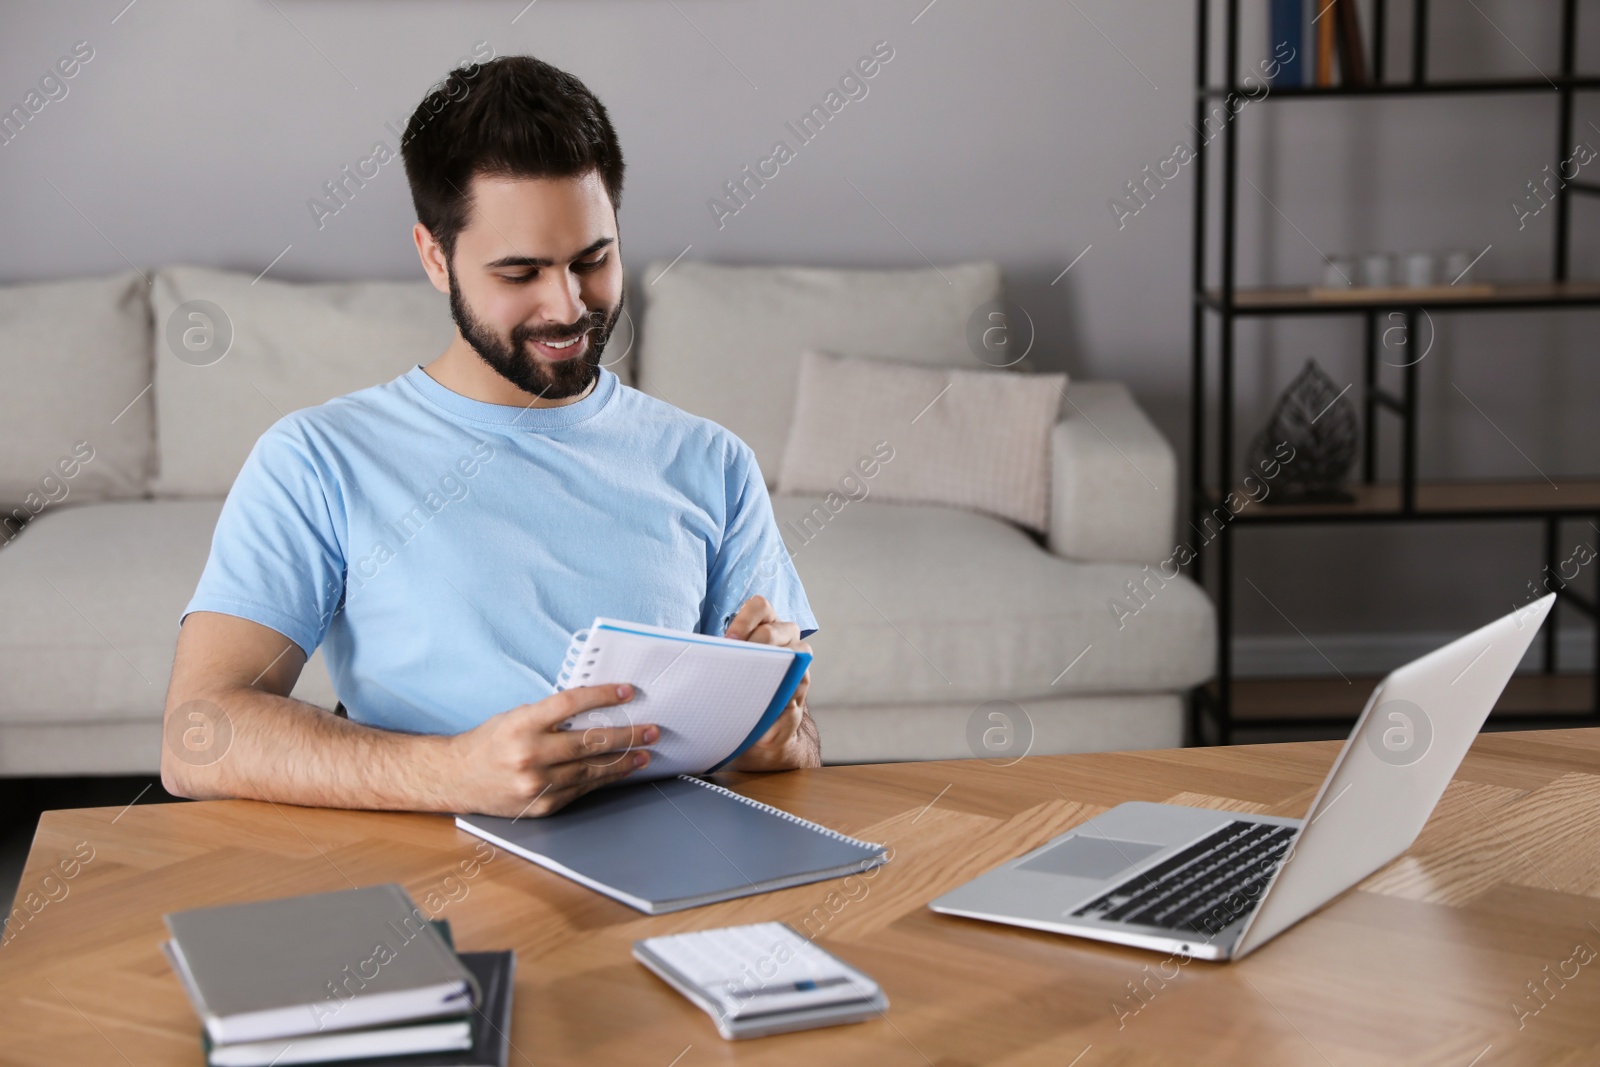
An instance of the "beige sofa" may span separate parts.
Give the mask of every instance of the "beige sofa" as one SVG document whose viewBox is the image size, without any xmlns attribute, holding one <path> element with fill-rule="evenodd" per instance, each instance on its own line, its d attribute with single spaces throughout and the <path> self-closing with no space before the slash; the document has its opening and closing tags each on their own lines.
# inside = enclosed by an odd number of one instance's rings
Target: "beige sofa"
<svg viewBox="0 0 1600 1067">
<path fill-rule="evenodd" d="M 283 413 L 393 377 L 441 352 L 453 334 L 446 298 L 424 283 L 298 285 L 196 267 L 0 289 L 0 604 L 0 776 L 156 772 L 163 700 L 180 615 L 203 566 L 221 501 L 256 436 Z M 814 531 L 790 549 L 819 623 L 811 703 L 830 763 L 979 756 L 1005 763 L 1023 754 L 1179 745 L 1186 690 L 1208 677 L 1216 650 L 1213 609 L 1197 586 L 1154 570 L 1174 549 L 1177 475 L 1172 449 L 1117 382 L 1073 382 L 1052 440 L 1049 535 L 1042 539 L 986 514 L 932 505 L 853 500 L 817 533 L 822 498 L 773 496 L 786 538 Z M 606 359 L 623 380 L 728 427 L 751 445 L 774 486 L 803 348 L 941 366 L 985 366 L 966 336 L 975 310 L 1001 298 L 1000 271 L 988 262 L 906 272 L 731 267 L 653 262 L 638 277 Z M 332 709 L 336 699 L 319 652 L 306 668 L 295 695 Z M 1140 606 L 1136 615 L 1111 610 L 1111 601 Z"/>
</svg>

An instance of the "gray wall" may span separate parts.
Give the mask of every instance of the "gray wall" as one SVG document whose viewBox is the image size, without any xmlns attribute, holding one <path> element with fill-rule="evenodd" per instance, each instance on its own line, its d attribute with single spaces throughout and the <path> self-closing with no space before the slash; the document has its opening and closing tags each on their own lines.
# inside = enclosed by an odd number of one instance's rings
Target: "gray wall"
<svg viewBox="0 0 1600 1067">
<path fill-rule="evenodd" d="M 390 145 L 423 91 L 482 40 L 498 54 L 529 52 L 580 75 L 610 107 L 629 163 L 621 226 L 631 268 L 681 253 L 721 261 L 893 266 L 994 257 L 1039 330 L 1034 351 L 1042 368 L 1127 380 L 1181 451 L 1187 451 L 1188 285 L 1192 165 L 1119 228 L 1108 201 L 1182 140 L 1191 144 L 1192 4 L 1172 0 L 752 0 L 559 0 L 429 3 L 412 0 L 97 0 L 93 3 L 7 2 L 0 11 L 0 101 L 8 107 L 80 39 L 95 55 L 12 143 L 0 147 L 0 282 L 19 282 L 182 262 L 258 271 L 289 247 L 270 275 L 281 279 L 419 278 L 404 173 L 393 161 L 319 230 L 306 202 L 381 139 Z M 1548 269 L 1553 209 L 1519 223 L 1509 204 L 1555 155 L 1554 100 L 1528 97 L 1250 104 L 1240 119 L 1243 170 L 1260 189 L 1241 186 L 1241 282 L 1305 283 L 1320 275 L 1320 252 L 1492 247 L 1473 273 L 1488 280 L 1538 277 Z M 1432 476 L 1562 477 L 1600 469 L 1592 406 L 1600 388 L 1593 313 L 1436 317 L 1437 337 L 1423 365 L 1423 472 Z M 1537 528 L 1502 526 L 1244 533 L 1240 569 L 1301 629 L 1313 635 L 1395 635 L 1456 631 L 1509 607 L 1539 570 Z M 1556 66 L 1555 2 L 1435 3 L 1435 71 L 1526 76 Z M 1344 383 L 1358 374 L 1356 326 L 1325 320 L 1244 326 L 1240 364 L 1241 444 L 1309 355 Z M 869 87 L 735 216 L 719 227 L 706 204 L 881 39 L 895 50 Z M 1577 207 L 1575 272 L 1595 277 L 1600 253 L 1596 203 Z M 1279 613 L 1241 584 L 1242 629 L 1295 638 Z M 1259 0 L 1246 0 L 1243 68 L 1266 56 Z M 1600 105 L 1580 106 L 1579 136 L 1600 147 Z M 1409 52 L 1403 25 L 1392 37 L 1393 70 Z M 1591 25 L 1579 53 L 1593 67 L 1600 51 Z M 1562 540 L 1600 534 L 1576 523 Z"/>
</svg>

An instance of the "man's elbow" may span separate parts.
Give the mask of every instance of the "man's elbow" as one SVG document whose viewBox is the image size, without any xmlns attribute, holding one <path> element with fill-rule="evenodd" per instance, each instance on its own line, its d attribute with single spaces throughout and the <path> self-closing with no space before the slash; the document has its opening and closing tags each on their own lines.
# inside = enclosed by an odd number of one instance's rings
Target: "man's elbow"
<svg viewBox="0 0 1600 1067">
<path fill-rule="evenodd" d="M 160 762 L 160 781 L 163 789 L 172 796 L 190 799 L 199 799 L 195 790 L 184 773 L 184 766 L 171 755 L 164 746 Z"/>
<path fill-rule="evenodd" d="M 224 798 L 232 795 L 220 782 L 216 768 L 207 769 L 192 762 L 172 750 L 172 736 L 169 729 L 165 734 L 160 763 L 160 779 L 163 789 L 172 796 L 195 800 Z"/>
<path fill-rule="evenodd" d="M 160 759 L 160 778 L 162 786 L 170 795 L 191 799 L 216 799 L 234 795 L 225 782 L 223 760 L 232 741 L 231 720 L 219 705 L 208 699 L 171 697 L 164 715 L 163 738 Z"/>
</svg>

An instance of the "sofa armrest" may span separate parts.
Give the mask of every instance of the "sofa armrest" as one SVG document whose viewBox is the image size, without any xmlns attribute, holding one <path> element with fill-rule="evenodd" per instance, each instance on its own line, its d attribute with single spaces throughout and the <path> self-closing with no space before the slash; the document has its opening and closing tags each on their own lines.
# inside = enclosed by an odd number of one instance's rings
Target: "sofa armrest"
<svg viewBox="0 0 1600 1067">
<path fill-rule="evenodd" d="M 1136 403 L 1130 391 L 1120 382 L 1073 382 L 1066 391 L 1061 419 L 1052 432 L 1050 515 L 1047 545 L 1052 554 L 1099 562 L 1154 562 L 1172 553 L 1177 503 L 1177 460 L 1172 448 Z"/>
</svg>

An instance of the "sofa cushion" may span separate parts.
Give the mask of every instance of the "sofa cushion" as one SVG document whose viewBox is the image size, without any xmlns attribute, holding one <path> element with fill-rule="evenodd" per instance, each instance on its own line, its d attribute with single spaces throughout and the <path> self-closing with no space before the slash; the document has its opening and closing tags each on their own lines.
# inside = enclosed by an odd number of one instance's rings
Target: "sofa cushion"
<svg viewBox="0 0 1600 1067">
<path fill-rule="evenodd" d="M 157 273 L 153 293 L 159 468 L 154 487 L 162 495 L 225 495 L 258 436 L 283 414 L 391 379 L 440 355 L 456 335 L 447 297 L 426 281 L 298 284 L 203 268 L 173 267 Z M 206 301 L 224 317 L 204 305 L 183 306 L 190 301 Z M 198 313 L 216 321 L 190 317 Z"/>
<path fill-rule="evenodd" d="M 1078 562 L 1051 555 L 1016 526 L 973 512 L 927 505 L 855 500 L 830 511 L 823 498 L 776 495 L 773 510 L 821 628 L 807 640 L 817 655 L 810 699 L 818 704 L 896 704 L 927 700 L 976 704 L 993 699 L 1023 699 L 1055 695 L 1179 691 L 1209 678 L 1215 658 L 1214 612 L 1208 597 L 1190 580 L 1133 564 Z"/>
<path fill-rule="evenodd" d="M 161 718 L 157 715 L 150 719 L 101 722 L 13 723 L 0 720 L 0 777 L 27 777 L 63 775 L 152 775 L 159 772 L 162 742 Z"/>
<path fill-rule="evenodd" d="M 111 276 L 0 288 L 0 381 L 7 383 L 0 393 L 0 515 L 10 516 L 15 508 L 34 515 L 62 503 L 140 497 L 146 492 L 154 458 L 153 411 L 151 396 L 150 317 L 145 278 L 131 271 Z"/>
<path fill-rule="evenodd" d="M 180 618 L 204 567 L 221 499 L 104 503 L 47 510 L 0 552 L 0 603 L 27 608 L 0 614 L 0 723 L 91 723 L 135 718 L 160 723 Z M 319 653 L 303 671 L 294 696 L 331 709 L 334 705 L 332 688 Z"/>
<path fill-rule="evenodd" d="M 692 261 L 649 263 L 640 288 L 648 297 L 635 374 L 640 389 L 728 428 L 753 448 L 770 489 L 774 485 L 789 425 L 801 353 L 808 348 L 933 366 L 982 368 L 988 366 L 968 337 L 974 313 L 1001 298 L 1001 271 L 992 261 L 920 270 L 852 270 L 787 267 L 724 266 Z"/>
<path fill-rule="evenodd" d="M 835 492 L 863 496 L 869 492 L 880 501 L 934 503 L 980 510 L 1042 532 L 1047 528 L 1051 433 L 1063 402 L 1066 374 L 1022 374 L 999 370 L 933 369 L 878 360 L 848 359 L 808 349 L 803 355 L 790 430 L 778 476 L 778 492 L 799 495 Z"/>
<path fill-rule="evenodd" d="M 981 758 L 1003 768 L 1023 756 L 1181 747 L 1184 742 L 1184 696 L 1176 693 L 1057 696 L 1013 701 L 1001 699 L 972 704 L 924 702 L 903 704 L 823 705 L 808 701 L 821 736 L 824 763 L 833 764 Z"/>
</svg>

